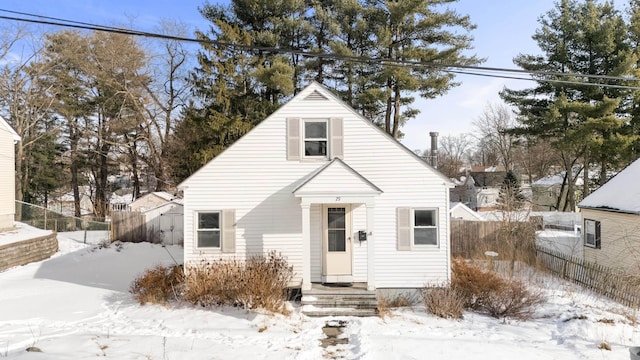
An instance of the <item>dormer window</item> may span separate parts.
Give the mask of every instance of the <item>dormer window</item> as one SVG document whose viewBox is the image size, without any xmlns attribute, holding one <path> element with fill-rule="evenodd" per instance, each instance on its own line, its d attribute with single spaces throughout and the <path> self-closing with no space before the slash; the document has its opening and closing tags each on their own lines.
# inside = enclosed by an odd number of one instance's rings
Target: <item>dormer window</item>
<svg viewBox="0 0 640 360">
<path fill-rule="evenodd" d="M 328 153 L 327 151 L 328 139 L 328 120 L 304 120 L 304 157 L 321 157 L 326 158 Z"/>
</svg>

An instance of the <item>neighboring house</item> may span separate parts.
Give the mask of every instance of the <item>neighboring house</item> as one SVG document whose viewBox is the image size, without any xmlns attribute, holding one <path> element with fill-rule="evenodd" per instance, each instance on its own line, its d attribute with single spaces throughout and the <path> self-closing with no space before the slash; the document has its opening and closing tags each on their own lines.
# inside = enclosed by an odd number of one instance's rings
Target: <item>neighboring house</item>
<svg viewBox="0 0 640 360">
<path fill-rule="evenodd" d="M 640 160 L 639 158 L 578 204 L 582 214 L 582 229 L 584 244 L 584 259 L 609 267 L 623 269 L 636 275 L 640 269 L 640 187 L 637 182 L 640 177 Z"/>
<path fill-rule="evenodd" d="M 74 216 L 75 212 L 74 196 L 72 190 L 59 196 L 52 196 L 49 201 L 48 205 L 48 209 L 62 214 L 68 216 Z M 78 187 L 79 192 L 80 208 L 81 216 L 85 217 L 93 214 L 94 212 L 93 203 L 91 199 L 91 187 L 84 185 Z"/>
<path fill-rule="evenodd" d="M 176 198 L 175 196 L 169 193 L 162 191 L 145 194 L 129 204 L 129 211 L 138 211 L 143 212 L 149 209 L 154 208 L 160 205 L 170 202 Z"/>
<path fill-rule="evenodd" d="M 473 177 L 466 175 L 468 176 L 463 176 L 458 180 L 452 179 L 456 187 L 450 189 L 450 202 L 459 202 L 464 204 L 468 207 L 473 210 L 477 209 L 477 190 L 475 187 L 475 182 Z"/>
<path fill-rule="evenodd" d="M 565 172 L 546 176 L 535 181 L 531 184 L 532 198 L 532 211 L 564 211 L 561 209 L 557 209 L 558 203 L 564 204 L 567 196 L 568 190 L 566 186 L 562 187 L 565 180 Z M 581 176 L 576 181 L 575 192 L 577 197 L 581 192 L 583 181 Z M 570 211 L 574 211 L 576 209 L 569 209 Z"/>
<path fill-rule="evenodd" d="M 501 185 L 504 180 L 506 172 L 503 166 L 491 166 L 487 167 L 481 166 L 474 166 L 470 169 L 465 169 L 466 175 L 461 177 L 460 180 L 455 182 L 455 187 L 450 190 L 450 199 L 454 202 L 462 202 L 471 209 L 477 211 L 491 211 L 496 209 Z"/>
<path fill-rule="evenodd" d="M 178 186 L 184 193 L 184 253 L 186 266 L 195 265 L 204 260 L 227 258 L 240 258 L 275 251 L 284 255 L 293 267 L 295 285 L 309 291 L 314 283 L 365 283 L 368 290 L 388 288 L 419 288 L 429 284 L 442 284 L 450 281 L 449 213 L 449 188 L 454 185 L 444 176 L 369 120 L 364 118 L 321 85 L 312 83 L 235 143 Z"/>
<path fill-rule="evenodd" d="M 15 194 L 16 190 L 15 183 L 15 143 L 19 142 L 21 138 L 9 124 L 0 116 L 0 169 L 2 169 L 0 172 L 0 231 L 13 228 L 15 215 Z"/>
<path fill-rule="evenodd" d="M 477 212 L 468 207 L 464 204 L 460 202 L 450 203 L 450 215 L 452 219 L 459 219 L 467 221 L 486 221 L 484 217 L 480 216 Z"/>
</svg>

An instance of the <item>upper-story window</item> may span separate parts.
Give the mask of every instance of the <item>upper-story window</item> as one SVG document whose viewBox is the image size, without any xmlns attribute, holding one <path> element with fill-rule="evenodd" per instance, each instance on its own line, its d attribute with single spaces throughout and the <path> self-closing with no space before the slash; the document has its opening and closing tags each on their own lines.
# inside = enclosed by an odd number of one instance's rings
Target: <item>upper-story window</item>
<svg viewBox="0 0 640 360">
<path fill-rule="evenodd" d="M 304 120 L 303 137 L 304 135 L 304 157 L 327 157 L 328 137 L 328 120 Z"/>
<path fill-rule="evenodd" d="M 287 118 L 286 147 L 287 159 L 298 161 L 303 160 L 324 161 L 335 158 L 343 158 L 344 143 L 343 128 L 343 118 L 310 118 L 306 119 L 296 118 Z"/>
</svg>

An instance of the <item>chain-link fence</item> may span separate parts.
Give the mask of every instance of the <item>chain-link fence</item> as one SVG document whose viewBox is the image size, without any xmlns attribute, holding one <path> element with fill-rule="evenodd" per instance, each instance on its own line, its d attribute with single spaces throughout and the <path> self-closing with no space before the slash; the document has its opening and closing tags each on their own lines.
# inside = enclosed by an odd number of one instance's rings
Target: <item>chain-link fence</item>
<svg viewBox="0 0 640 360">
<path fill-rule="evenodd" d="M 106 222 L 96 221 L 89 217 L 78 218 L 73 216 L 62 214 L 40 206 L 16 200 L 16 221 L 41 229 L 54 231 L 68 238 L 86 243 L 98 243 L 110 240 L 110 222 Z"/>
</svg>

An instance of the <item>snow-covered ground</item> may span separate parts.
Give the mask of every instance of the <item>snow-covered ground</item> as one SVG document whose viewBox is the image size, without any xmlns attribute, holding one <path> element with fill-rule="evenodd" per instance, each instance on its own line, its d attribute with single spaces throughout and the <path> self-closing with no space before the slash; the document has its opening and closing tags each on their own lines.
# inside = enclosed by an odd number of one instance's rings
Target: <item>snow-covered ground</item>
<svg viewBox="0 0 640 360">
<path fill-rule="evenodd" d="M 156 264 L 170 264 L 182 258 L 182 249 L 142 243 L 102 248 L 75 241 L 60 235 L 60 252 L 48 260 L 0 272 L 0 358 L 23 359 L 93 359 L 100 355 L 116 359 L 318 359 L 327 358 L 366 359 L 629 359 L 629 345 L 640 345 L 640 334 L 635 323 L 636 312 L 587 292 L 573 285 L 542 277 L 531 278 L 529 283 L 541 285 L 548 297 L 547 304 L 539 308 L 531 321 L 501 320 L 467 312 L 463 320 L 443 320 L 425 313 L 421 307 L 397 311 L 387 318 L 343 318 L 348 322 L 343 335 L 348 337 L 348 344 L 322 348 L 319 343 L 324 337 L 322 330 L 328 319 L 304 317 L 294 304 L 291 316 L 263 314 L 232 308 L 200 308 L 185 304 L 166 306 L 149 305 L 141 306 L 133 300 L 128 292 L 129 284 L 141 271 Z M 597 348 L 604 341 L 612 347 L 610 351 Z M 37 347 L 42 353 L 24 351 L 31 346 Z"/>
</svg>

